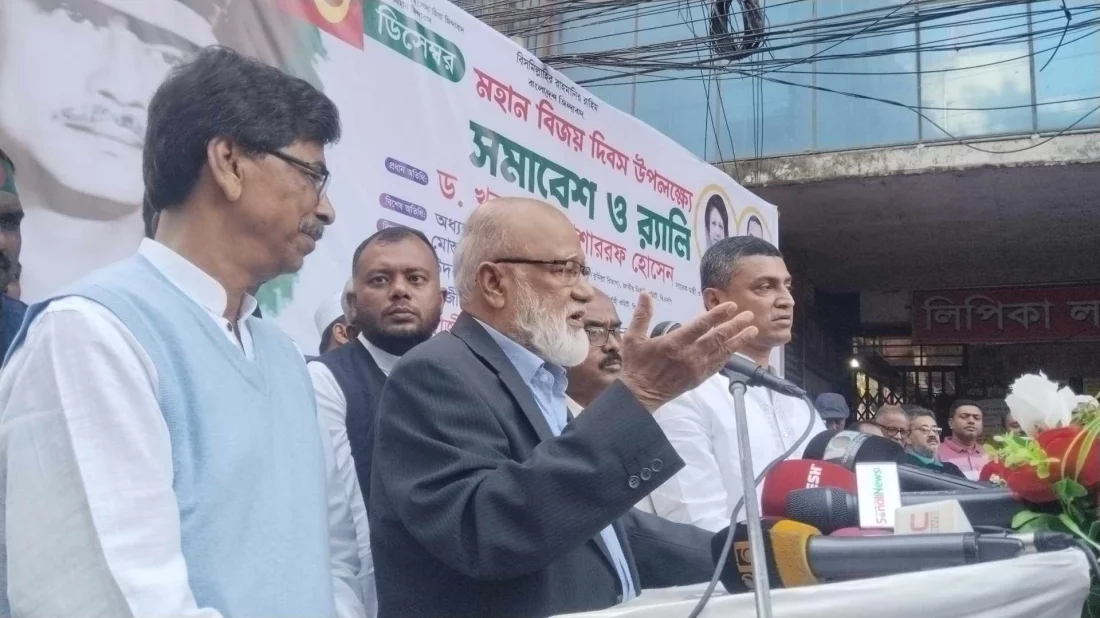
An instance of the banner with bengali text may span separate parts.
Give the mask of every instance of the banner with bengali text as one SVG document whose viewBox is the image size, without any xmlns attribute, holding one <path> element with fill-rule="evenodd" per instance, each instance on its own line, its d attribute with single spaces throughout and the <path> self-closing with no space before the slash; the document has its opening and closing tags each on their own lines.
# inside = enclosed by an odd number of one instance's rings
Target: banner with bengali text
<svg viewBox="0 0 1100 618">
<path fill-rule="evenodd" d="M 500 34 L 444 0 L 148 0 L 75 0 L 61 5 L 45 0 L 6 0 L 0 11 L 0 33 L 20 33 L 0 57 L 0 82 L 7 89 L 27 61 L 11 57 L 14 48 L 43 65 L 33 70 L 47 85 L 24 99 L 0 98 L 0 147 L 13 153 L 26 209 L 23 298 L 33 302 L 95 268 L 131 253 L 142 237 L 140 149 L 148 99 L 169 68 L 200 46 L 215 43 L 231 46 L 314 82 L 340 106 L 344 138 L 326 153 L 332 176 L 329 194 L 338 218 L 300 272 L 270 281 L 259 294 L 265 317 L 273 317 L 308 353 L 318 342 L 313 316 L 318 305 L 339 293 L 351 271 L 351 252 L 367 235 L 388 226 L 410 226 L 425 232 L 440 256 L 443 284 L 451 291 L 441 327 L 448 328 L 460 311 L 453 290 L 453 254 L 466 217 L 483 202 L 498 196 L 529 196 L 554 204 L 571 218 L 592 270 L 591 282 L 613 298 L 626 321 L 641 290 L 649 291 L 656 301 L 656 319 L 686 321 L 701 312 L 698 263 L 711 241 L 727 236 L 750 234 L 778 243 L 777 210 L 644 123 L 606 104 Z"/>
</svg>

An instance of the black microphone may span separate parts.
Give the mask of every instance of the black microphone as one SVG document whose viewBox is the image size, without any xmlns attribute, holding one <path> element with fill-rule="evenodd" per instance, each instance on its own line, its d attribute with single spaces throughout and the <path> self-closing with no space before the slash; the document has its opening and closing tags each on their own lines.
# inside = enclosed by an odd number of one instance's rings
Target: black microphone
<svg viewBox="0 0 1100 618">
<path fill-rule="evenodd" d="M 784 516 L 815 527 L 827 535 L 842 528 L 859 526 L 859 501 L 856 495 L 837 487 L 819 487 L 794 490 L 787 494 Z M 1015 499 L 1010 490 L 996 488 L 979 491 L 953 491 L 901 492 L 901 506 L 909 506 L 949 500 L 957 501 L 972 525 L 1010 528 L 1014 515 L 1030 507 Z"/>
<path fill-rule="evenodd" d="M 721 373 L 732 372 L 742 377 L 748 386 L 760 386 L 779 393 L 795 397 L 801 398 L 806 396 L 806 391 L 788 381 L 771 374 L 767 369 L 758 365 L 752 360 L 735 355 L 727 361 Z M 651 332 L 651 338 L 667 334 L 681 327 L 679 322 L 661 322 Z"/>
<path fill-rule="evenodd" d="M 740 593 L 752 588 L 752 560 L 764 559 L 772 586 L 789 588 L 826 582 L 866 578 L 1010 559 L 1026 553 L 1060 550 L 1076 546 L 1072 536 L 1059 533 L 1011 534 L 979 534 L 975 533 L 854 537 L 825 537 L 814 527 L 787 519 L 763 518 L 765 557 L 753 556 L 749 547 L 747 528 L 742 522 L 734 529 L 733 549 L 726 564 L 722 565 L 721 581 L 729 593 Z M 728 529 L 724 529 L 712 539 L 712 558 L 718 561 Z"/>
<path fill-rule="evenodd" d="M 651 331 L 650 338 L 655 338 L 667 334 L 681 326 L 678 322 L 670 321 L 662 321 L 655 326 Z"/>
<path fill-rule="evenodd" d="M 822 432 L 810 440 L 803 454 L 803 459 L 818 460 L 832 462 L 854 471 L 856 464 L 866 462 L 897 462 L 900 488 L 903 492 L 936 491 L 988 491 L 992 486 L 988 484 L 929 470 L 907 463 L 905 451 L 897 443 L 881 437 L 848 430 Z"/>
</svg>

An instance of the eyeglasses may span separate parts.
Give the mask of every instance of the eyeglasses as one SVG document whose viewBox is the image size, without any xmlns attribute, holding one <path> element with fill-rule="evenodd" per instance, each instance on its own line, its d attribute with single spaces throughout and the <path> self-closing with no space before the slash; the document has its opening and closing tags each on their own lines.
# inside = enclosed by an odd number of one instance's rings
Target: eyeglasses
<svg viewBox="0 0 1100 618">
<path fill-rule="evenodd" d="M 917 432 L 921 433 L 926 434 L 934 433 L 938 435 L 942 433 L 942 429 L 936 425 L 931 427 L 919 427 L 911 430 L 911 432 Z"/>
<path fill-rule="evenodd" d="M 309 177 L 315 186 L 317 193 L 317 197 L 319 202 L 325 195 L 330 178 L 330 173 L 323 164 L 315 163 L 311 163 L 279 151 L 273 150 L 266 152 L 297 168 Z"/>
<path fill-rule="evenodd" d="M 493 261 L 496 263 L 536 265 L 554 267 L 556 273 L 564 278 L 566 285 L 571 285 L 577 282 L 582 276 L 587 278 L 591 272 L 590 268 L 574 260 L 541 260 L 518 258 L 502 258 Z"/>
<path fill-rule="evenodd" d="M 876 423 L 881 430 L 887 435 L 885 436 L 892 438 L 896 436 L 907 437 L 911 434 L 909 429 L 894 428 L 885 426 L 881 424 Z"/>
<path fill-rule="evenodd" d="M 602 347 L 607 344 L 612 335 L 617 340 L 621 342 L 625 329 L 621 327 L 610 328 L 594 326 L 585 328 L 589 342 L 592 347 Z"/>
</svg>

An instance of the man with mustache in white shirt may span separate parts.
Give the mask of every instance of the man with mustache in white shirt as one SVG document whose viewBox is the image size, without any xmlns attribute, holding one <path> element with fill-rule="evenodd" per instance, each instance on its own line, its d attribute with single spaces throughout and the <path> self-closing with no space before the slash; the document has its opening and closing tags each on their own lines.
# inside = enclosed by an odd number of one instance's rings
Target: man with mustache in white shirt
<svg viewBox="0 0 1100 618">
<path fill-rule="evenodd" d="M 720 373 L 660 408 L 654 416 L 686 465 L 680 472 L 649 495 L 655 514 L 671 520 L 717 531 L 728 525 L 733 509 L 743 496 L 733 399 L 729 392 L 730 379 Z M 707 310 L 729 300 L 753 314 L 758 334 L 747 342 L 739 354 L 768 369 L 772 351 L 791 340 L 795 301 L 791 293 L 791 277 L 779 250 L 766 241 L 752 236 L 738 236 L 720 240 L 705 252 L 700 267 L 704 306 Z M 824 424 L 805 402 L 761 387 L 748 387 L 746 395 L 747 420 L 751 437 L 754 478 L 766 465 L 796 443 L 809 422 L 813 424 L 810 436 L 825 430 Z M 790 456 L 800 457 L 805 441 Z M 644 500 L 638 508 L 648 509 Z M 743 507 L 738 518 L 744 519 Z"/>
</svg>

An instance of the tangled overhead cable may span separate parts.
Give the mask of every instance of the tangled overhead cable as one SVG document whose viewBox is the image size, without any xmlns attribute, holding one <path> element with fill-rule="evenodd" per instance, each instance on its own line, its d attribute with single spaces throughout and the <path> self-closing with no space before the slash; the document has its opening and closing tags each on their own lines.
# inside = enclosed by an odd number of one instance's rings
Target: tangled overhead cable
<svg viewBox="0 0 1100 618">
<path fill-rule="evenodd" d="M 764 10 L 760 5 L 758 0 L 736 0 L 741 8 L 740 14 L 742 18 L 743 28 L 740 36 L 731 30 L 731 17 L 730 10 L 733 0 L 717 0 L 711 9 L 708 30 L 710 44 L 714 50 L 716 57 L 733 62 L 750 56 L 765 41 L 765 19 Z M 734 17 L 739 13 L 733 12 Z"/>
</svg>

